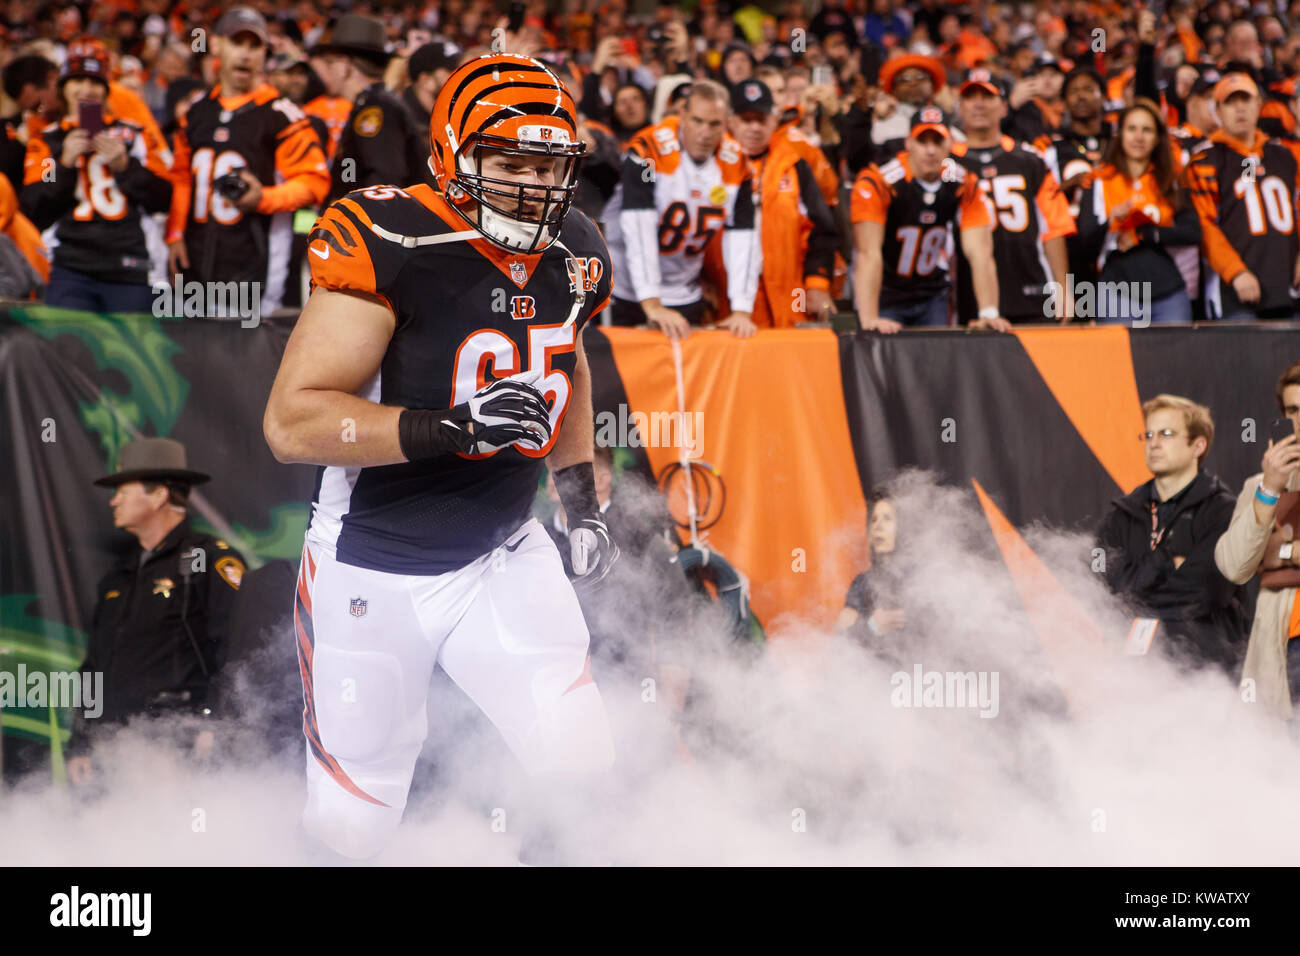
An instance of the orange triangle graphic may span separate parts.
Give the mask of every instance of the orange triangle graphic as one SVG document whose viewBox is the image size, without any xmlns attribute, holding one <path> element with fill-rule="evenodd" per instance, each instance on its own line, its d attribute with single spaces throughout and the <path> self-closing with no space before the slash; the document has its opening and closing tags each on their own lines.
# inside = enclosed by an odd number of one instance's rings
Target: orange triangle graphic
<svg viewBox="0 0 1300 956">
<path fill-rule="evenodd" d="M 976 480 L 971 480 L 997 544 L 1041 646 L 1072 711 L 1078 712 L 1080 703 L 1096 699 L 1098 688 L 1093 686 L 1087 675 L 1097 672 L 1096 666 L 1087 666 L 1087 659 L 1094 659 L 1104 646 L 1101 629 L 1041 561 Z"/>
<path fill-rule="evenodd" d="M 1126 492 L 1151 478 L 1138 437 L 1144 425 L 1127 329 L 1121 325 L 1095 328 L 1016 330 L 1017 337 L 1060 406 L 1120 490 Z"/>
</svg>

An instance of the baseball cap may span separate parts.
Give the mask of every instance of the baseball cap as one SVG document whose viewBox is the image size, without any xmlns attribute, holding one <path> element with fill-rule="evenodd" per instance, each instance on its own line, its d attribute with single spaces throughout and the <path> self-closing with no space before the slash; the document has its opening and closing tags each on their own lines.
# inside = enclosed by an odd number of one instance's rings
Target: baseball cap
<svg viewBox="0 0 1300 956">
<path fill-rule="evenodd" d="M 1222 103 L 1232 95 L 1236 93 L 1246 93 L 1254 97 L 1259 98 L 1259 90 L 1253 79 L 1241 73 L 1232 73 L 1223 77 L 1214 87 L 1214 98 L 1217 103 Z"/>
<path fill-rule="evenodd" d="M 965 75 L 958 95 L 965 95 L 970 89 L 981 88 L 993 95 L 1002 98 L 1006 96 L 1005 90 L 1002 81 L 989 70 L 981 67 L 968 70 Z"/>
<path fill-rule="evenodd" d="M 87 77 L 99 80 L 107 86 L 110 82 L 110 59 L 106 49 L 99 40 L 91 38 L 82 38 L 69 44 L 65 62 L 59 77 L 59 86 L 69 79 L 80 77 Z"/>
<path fill-rule="evenodd" d="M 1025 72 L 1025 76 L 1031 76 L 1048 69 L 1054 69 L 1064 74 L 1066 70 L 1057 58 L 1050 54 L 1044 54 L 1039 55 Z"/>
<path fill-rule="evenodd" d="M 1211 67 L 1200 69 L 1198 77 L 1193 81 L 1188 96 L 1200 96 L 1213 93 L 1215 87 L 1222 78 L 1218 70 Z"/>
<path fill-rule="evenodd" d="M 413 80 L 424 74 L 433 72 L 441 68 L 454 71 L 458 63 L 461 50 L 454 43 L 434 41 L 418 47 L 411 55 L 408 62 L 408 73 Z"/>
<path fill-rule="evenodd" d="M 738 115 L 746 113 L 771 114 L 774 108 L 774 99 L 768 86 L 761 81 L 753 79 L 747 79 L 733 86 L 731 90 L 731 110 Z"/>
<path fill-rule="evenodd" d="M 230 9 L 219 19 L 216 25 L 216 34 L 225 37 L 233 36 L 241 32 L 251 32 L 265 44 L 268 39 L 267 24 L 262 14 L 250 7 L 238 6 Z"/>
<path fill-rule="evenodd" d="M 922 133 L 929 131 L 937 132 L 946 139 L 951 138 L 942 110 L 934 106 L 925 106 L 918 111 L 911 127 L 910 136 L 915 139 Z"/>
</svg>

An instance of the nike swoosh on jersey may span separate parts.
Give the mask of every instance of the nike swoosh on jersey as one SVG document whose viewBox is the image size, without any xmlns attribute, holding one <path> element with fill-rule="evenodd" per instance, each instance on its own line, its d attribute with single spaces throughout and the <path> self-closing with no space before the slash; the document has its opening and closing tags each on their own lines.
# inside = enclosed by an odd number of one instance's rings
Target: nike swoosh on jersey
<svg viewBox="0 0 1300 956">
<path fill-rule="evenodd" d="M 508 543 L 503 545 L 506 550 L 512 552 L 512 553 L 518 549 L 525 539 L 521 538 L 512 545 Z"/>
<path fill-rule="evenodd" d="M 309 247 L 310 251 L 314 254 L 323 259 L 328 259 L 330 254 L 330 250 L 328 246 L 326 246 L 323 252 L 319 249 L 315 247 Z"/>
</svg>

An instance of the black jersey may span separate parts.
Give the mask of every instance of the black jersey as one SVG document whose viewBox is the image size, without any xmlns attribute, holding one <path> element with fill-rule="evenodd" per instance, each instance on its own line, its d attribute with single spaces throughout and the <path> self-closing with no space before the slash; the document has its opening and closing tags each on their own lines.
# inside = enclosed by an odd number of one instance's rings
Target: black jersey
<svg viewBox="0 0 1300 956">
<path fill-rule="evenodd" d="M 51 230 L 46 243 L 53 248 L 53 265 L 106 282 L 140 284 L 147 282 L 150 258 L 143 226 L 143 215 L 167 211 L 173 195 L 165 146 L 134 124 L 105 115 L 105 130 L 121 140 L 126 149 L 127 166 L 118 172 L 112 169 L 97 151 L 80 156 L 75 167 L 62 166 L 62 152 L 66 138 L 77 126 L 69 119 L 50 125 L 30 139 L 27 149 L 21 202 L 23 210 L 40 230 Z"/>
<path fill-rule="evenodd" d="M 423 182 L 429 177 L 427 162 L 430 154 L 428 124 L 420 127 L 403 102 L 385 89 L 382 83 L 376 83 L 359 94 L 342 131 L 337 152 L 333 160 L 329 198 L 331 202 L 351 191 L 375 185 L 394 185 Z"/>
<path fill-rule="evenodd" d="M 334 550 L 339 562 L 394 573 L 432 575 L 460 568 L 503 543 L 529 517 L 546 457 L 559 433 L 571 396 L 578 337 L 586 322 L 607 303 L 611 292 L 610 265 L 604 240 L 591 220 L 575 209 L 569 212 L 558 240 L 539 254 L 525 255 L 499 249 L 470 227 L 431 186 L 420 185 L 407 188 L 379 187 L 356 191 L 333 203 L 315 225 L 308 246 L 314 284 L 331 290 L 367 293 L 384 299 L 396 317 L 395 331 L 378 373 L 360 395 L 381 404 L 421 409 L 445 409 L 466 401 L 489 381 L 531 369 L 544 371 L 541 389 L 552 404 L 553 439 L 544 448 L 533 452 L 513 446 L 482 455 L 450 454 L 413 462 L 367 468 L 321 467 L 308 537 Z"/>
<path fill-rule="evenodd" d="M 168 241 L 184 237 L 189 261 L 186 279 L 263 283 L 263 311 L 272 311 L 282 300 L 292 240 L 292 210 L 318 204 L 328 192 L 328 167 L 316 133 L 302 110 L 266 83 L 243 96 L 224 96 L 218 86 L 190 106 L 177 135 L 173 172 L 177 188 L 168 225 Z M 255 211 L 243 212 L 216 187 L 221 177 L 243 166 L 263 184 L 263 197 Z"/>
<path fill-rule="evenodd" d="M 1202 224 L 1202 248 L 1208 268 L 1203 271 L 1208 313 L 1220 318 L 1243 310 L 1290 318 L 1296 305 L 1291 290 L 1294 267 L 1300 247 L 1297 230 L 1298 164 L 1294 148 L 1257 130 L 1255 139 L 1248 145 L 1220 131 L 1214 132 L 1192 157 L 1188 172 L 1192 198 Z M 1258 279 L 1261 298 L 1250 306 L 1240 303 L 1231 282 L 1247 269 Z"/>
<path fill-rule="evenodd" d="M 1041 156 L 1006 136 L 994 147 L 972 148 L 963 143 L 953 143 L 953 159 L 977 176 L 981 188 L 994 207 L 996 224 L 993 236 L 1001 315 L 1013 320 L 1045 322 L 1046 284 L 1053 279 L 1043 244 L 1049 239 L 1074 235 L 1077 229 L 1059 184 Z M 958 246 L 958 315 L 975 315 L 977 310 L 968 264 Z"/>
<path fill-rule="evenodd" d="M 944 160 L 941 179 L 925 184 L 913 175 L 906 153 L 900 153 L 897 158 L 879 168 L 871 164 L 859 172 L 851 197 L 851 221 L 883 224 L 881 307 L 906 306 L 930 299 L 949 290 L 952 230 L 992 225 L 991 212 L 974 176 L 950 158 Z"/>
</svg>

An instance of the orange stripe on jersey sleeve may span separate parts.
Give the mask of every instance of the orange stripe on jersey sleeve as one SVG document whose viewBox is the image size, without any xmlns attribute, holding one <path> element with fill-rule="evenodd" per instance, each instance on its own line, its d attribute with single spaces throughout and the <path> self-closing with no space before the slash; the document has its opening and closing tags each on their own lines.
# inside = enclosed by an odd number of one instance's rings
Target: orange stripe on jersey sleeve
<svg viewBox="0 0 1300 956">
<path fill-rule="evenodd" d="M 186 228 L 192 196 L 191 149 L 188 141 L 185 121 L 183 117 L 176 135 L 170 177 L 173 183 L 173 190 L 171 207 L 166 223 L 165 240 L 169 243 L 182 239 Z"/>
<path fill-rule="evenodd" d="M 1055 177 L 1049 170 L 1045 174 L 1036 198 L 1037 204 L 1046 224 L 1045 230 L 1040 238 L 1044 241 L 1077 234 L 1077 226 L 1069 210 L 1069 205 Z"/>
<path fill-rule="evenodd" d="M 961 230 L 983 227 L 991 227 L 994 221 L 989 202 L 980 188 L 977 177 L 972 173 L 968 173 L 961 186 L 959 195 L 960 201 L 957 224 Z"/>
<path fill-rule="evenodd" d="M 889 188 L 874 165 L 863 168 L 856 179 L 851 193 L 850 206 L 850 218 L 852 222 L 870 222 L 882 224 L 886 222 L 891 195 Z"/>
<path fill-rule="evenodd" d="M 156 124 L 148 127 L 142 127 L 141 134 L 144 140 L 146 152 L 144 165 L 153 175 L 172 181 L 172 172 L 168 164 L 168 149 L 166 142 Z"/>
<path fill-rule="evenodd" d="M 347 203 L 357 212 L 361 207 L 347 200 L 341 200 L 328 208 L 315 224 L 308 240 L 308 254 L 313 285 L 333 291 L 354 291 L 384 298 L 378 290 L 374 265 L 364 236 L 360 234 L 358 227 L 339 206 Z M 362 213 L 363 222 L 368 225 L 370 220 Z"/>
<path fill-rule="evenodd" d="M 29 138 L 24 159 L 24 168 L 23 185 L 29 185 L 33 183 L 42 181 L 42 175 L 45 168 L 45 160 L 49 159 L 52 155 L 48 145 L 40 133 L 33 132 Z"/>
<path fill-rule="evenodd" d="M 330 181 L 323 150 L 309 119 L 303 118 L 285 128 L 280 135 L 275 154 L 275 168 L 285 181 L 281 184 L 264 188 L 257 210 L 264 215 L 316 205 L 324 200 L 329 191 Z"/>
<path fill-rule="evenodd" d="M 1223 281 L 1231 282 L 1239 275 L 1247 270 L 1244 262 L 1223 233 L 1217 222 L 1219 211 L 1219 187 L 1217 172 L 1212 164 L 1205 162 L 1193 162 L 1187 171 L 1193 204 L 1201 220 L 1202 230 L 1202 249 L 1206 258 Z"/>
</svg>

